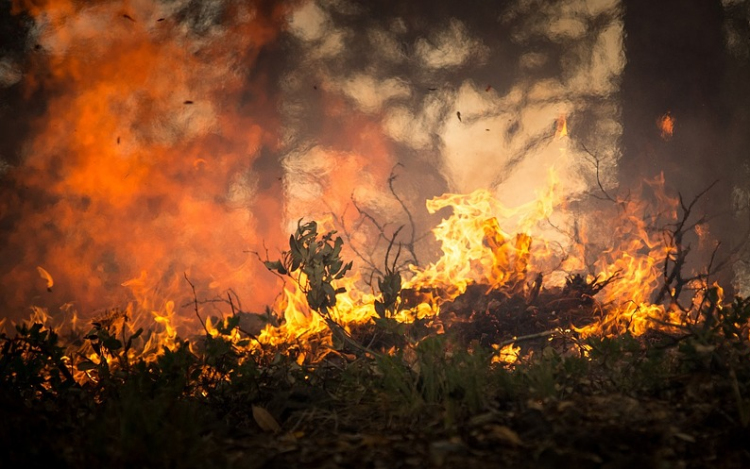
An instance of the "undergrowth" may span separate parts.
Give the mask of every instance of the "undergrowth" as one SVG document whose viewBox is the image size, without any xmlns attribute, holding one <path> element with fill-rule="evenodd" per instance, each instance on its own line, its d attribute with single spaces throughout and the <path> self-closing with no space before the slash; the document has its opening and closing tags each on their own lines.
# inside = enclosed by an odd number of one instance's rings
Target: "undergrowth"
<svg viewBox="0 0 750 469">
<path fill-rule="evenodd" d="M 0 412 L 3 423 L 0 437 L 12 450 L 9 462 L 21 464 L 53 456 L 61 466 L 82 467 L 105 461 L 112 467 L 178 467 L 231 467 L 233 462 L 230 443 L 238 437 L 299 438 L 324 432 L 348 431 L 382 433 L 405 431 L 411 428 L 442 435 L 462 435 L 475 419 L 491 414 L 510 416 L 522 409 L 548 407 L 593 396 L 618 395 L 639 399 L 660 399 L 685 405 L 703 402 L 716 406 L 727 426 L 745 430 L 750 424 L 750 345 L 747 334 L 750 300 L 737 299 L 733 304 L 704 311 L 705 320 L 685 328 L 682 335 L 621 336 L 587 339 L 564 351 L 549 344 L 511 366 L 491 363 L 494 351 L 476 344 L 458 344 L 448 335 L 425 336 L 412 347 L 389 353 L 356 356 L 331 355 L 321 363 L 301 364 L 281 353 L 270 359 L 238 346 L 227 329 L 215 336 L 205 335 L 199 348 L 184 341 L 174 349 L 166 349 L 153 360 L 125 358 L 138 341 L 117 342 L 100 329 L 86 336 L 104 360 L 79 360 L 75 370 L 66 344 L 60 343 L 56 334 L 41 324 L 19 325 L 13 335 L 0 334 Z"/>
<path fill-rule="evenodd" d="M 654 452 L 662 467 L 702 454 L 700 446 L 686 444 L 711 431 L 721 436 L 710 456 L 734 449 L 732 435 L 747 436 L 750 422 L 750 343 L 749 338 L 750 298 L 721 306 L 714 291 L 708 292 L 699 317 L 674 331 L 582 339 L 542 337 L 512 365 L 497 360 L 497 351 L 476 341 L 465 343 L 450 334 L 415 326 L 407 333 L 391 319 L 399 302 L 400 276 L 390 269 L 379 283 L 384 292 L 373 328 L 380 341 L 367 344 L 345 330 L 322 361 L 309 364 L 288 351 L 248 347 L 251 336 L 240 340 L 239 319 L 230 315 L 212 331 L 155 351 L 146 349 L 150 331 L 127 332 L 125 314 L 113 315 L 113 321 L 93 323 L 91 329 L 62 341 L 56 332 L 42 323 L 18 324 L 12 334 L 0 333 L 0 438 L 7 450 L 1 460 L 10 467 L 27 467 L 43 461 L 61 467 L 235 467 L 258 467 L 283 463 L 283 455 L 305 442 L 347 435 L 412 435 L 476 451 L 507 451 L 510 461 L 532 468 L 550 454 L 567 459 L 573 450 L 589 455 L 567 439 L 590 424 L 592 432 L 612 429 L 611 418 L 596 419 L 603 400 L 615 407 L 660 402 L 675 421 L 658 438 L 676 438 L 687 446 L 670 445 L 670 452 Z M 299 225 L 298 240 L 292 237 L 290 254 L 268 266 L 286 276 L 302 269 L 307 277 L 298 278 L 311 305 L 326 319 L 339 291 L 331 283 L 350 268 L 339 260 L 340 240 L 329 234 L 319 237 L 314 225 Z M 446 450 L 429 447 L 428 465 L 443 465 Z M 273 456 L 259 457 L 259 447 Z M 632 409 L 621 414 L 634 419 Z"/>
</svg>

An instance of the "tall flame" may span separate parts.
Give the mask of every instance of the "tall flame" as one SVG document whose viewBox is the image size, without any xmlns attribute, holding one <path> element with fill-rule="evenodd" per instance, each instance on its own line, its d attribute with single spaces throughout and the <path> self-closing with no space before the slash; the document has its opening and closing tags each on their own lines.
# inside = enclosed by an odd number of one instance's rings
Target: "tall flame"
<svg viewBox="0 0 750 469">
<path fill-rule="evenodd" d="M 4 241 L 14 266 L 2 276 L 6 304 L 25 306 L 32 297 L 45 304 L 59 304 L 74 300 L 85 312 L 129 301 L 138 295 L 132 287 L 156 290 L 162 299 L 180 299 L 186 292 L 183 274 L 188 271 L 204 294 L 213 294 L 232 287 L 262 305 L 273 301 L 276 282 L 258 270 L 255 260 L 243 251 L 283 237 L 279 218 L 281 185 L 282 168 L 265 170 L 256 164 L 263 154 L 278 147 L 276 106 L 265 68 L 256 63 L 261 50 L 276 37 L 285 23 L 283 5 L 270 8 L 251 2 L 229 2 L 221 12 L 221 27 L 210 24 L 210 18 L 197 17 L 191 24 L 190 13 L 169 2 L 80 2 L 65 0 L 34 2 L 15 0 L 13 12 L 28 11 L 39 23 L 38 50 L 31 58 L 32 68 L 24 85 L 26 93 L 44 92 L 49 96 L 45 113 L 32 124 L 35 136 L 22 165 L 9 173 L 10 184 L 4 188 L 0 211 L 13 228 Z M 51 286 L 51 275 L 41 284 L 33 269 L 38 265 L 55 274 L 55 290 L 41 297 L 38 288 Z M 258 193 L 259 184 L 277 185 Z"/>
</svg>

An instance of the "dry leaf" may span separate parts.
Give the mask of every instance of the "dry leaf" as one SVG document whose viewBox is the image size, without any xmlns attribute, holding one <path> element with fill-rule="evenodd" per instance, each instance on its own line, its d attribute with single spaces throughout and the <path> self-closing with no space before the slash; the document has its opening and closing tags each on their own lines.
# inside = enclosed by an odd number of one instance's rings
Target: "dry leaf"
<svg viewBox="0 0 750 469">
<path fill-rule="evenodd" d="M 268 411 L 260 406 L 252 405 L 252 414 L 254 419 L 261 429 L 266 432 L 277 433 L 281 431 L 280 425 Z"/>
<path fill-rule="evenodd" d="M 510 444 L 516 446 L 521 446 L 523 443 L 518 434 L 513 430 L 506 426 L 500 425 L 492 425 L 489 429 L 489 433 L 496 439 Z"/>
<path fill-rule="evenodd" d="M 54 285 L 54 281 L 52 277 L 46 270 L 39 266 L 37 266 L 38 273 L 40 274 L 40 277 L 47 281 L 47 291 L 51 291 L 52 286 Z"/>
</svg>

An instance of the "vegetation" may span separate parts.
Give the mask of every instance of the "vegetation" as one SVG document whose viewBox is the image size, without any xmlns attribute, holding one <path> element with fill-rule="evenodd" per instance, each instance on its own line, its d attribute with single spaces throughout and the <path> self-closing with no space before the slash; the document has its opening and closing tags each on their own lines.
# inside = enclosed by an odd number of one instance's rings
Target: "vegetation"
<svg viewBox="0 0 750 469">
<path fill-rule="evenodd" d="M 266 262 L 266 266 L 299 282 L 310 305 L 341 335 L 325 358 L 312 364 L 296 358 L 291 348 L 252 346 L 258 339 L 240 330 L 240 318 L 234 313 L 204 335 L 153 351 L 150 331 L 129 331 L 127 313 L 115 311 L 84 332 L 61 337 L 44 323 L 17 324 L 13 334 L 0 334 L 0 441 L 4 443 L 3 465 L 26 468 L 43 462 L 58 467 L 166 468 L 177 467 L 486 467 L 488 462 L 501 467 L 748 467 L 750 426 L 750 299 L 735 298 L 734 303 L 722 305 L 716 288 L 707 289 L 698 317 L 666 332 L 579 339 L 574 334 L 536 335 L 516 364 L 503 363 L 496 348 L 447 329 L 441 332 L 425 323 L 400 324 L 392 319 L 400 304 L 401 279 L 393 263 L 378 282 L 381 290 L 374 324 L 347 332 L 328 315 L 340 290 L 333 285 L 351 266 L 340 261 L 341 238 L 318 233 L 316 224 L 300 224 L 281 260 Z"/>
</svg>

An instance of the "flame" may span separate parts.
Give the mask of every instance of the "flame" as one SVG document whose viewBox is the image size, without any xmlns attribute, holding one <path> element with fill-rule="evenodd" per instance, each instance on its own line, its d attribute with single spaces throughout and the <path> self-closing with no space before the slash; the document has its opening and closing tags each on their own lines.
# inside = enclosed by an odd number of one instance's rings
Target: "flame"
<svg viewBox="0 0 750 469">
<path fill-rule="evenodd" d="M 513 343 L 511 343 L 501 347 L 493 344 L 492 348 L 496 351 L 491 360 L 491 364 L 496 364 L 511 365 L 516 363 L 518 359 L 521 348 Z"/>
<path fill-rule="evenodd" d="M 564 137 L 568 136 L 567 123 L 566 115 L 563 113 L 561 113 L 557 120 L 555 136 L 556 139 L 560 139 Z"/>
<path fill-rule="evenodd" d="M 448 194 L 426 201 L 430 212 L 451 208 L 452 214 L 437 225 L 433 232 L 441 244 L 442 257 L 422 269 L 411 267 L 412 277 L 404 283 L 404 288 L 432 291 L 432 298 L 398 312 L 394 319 L 405 322 L 440 314 L 440 305 L 461 295 L 471 284 L 484 285 L 489 290 L 502 290 L 508 295 L 525 295 L 534 287 L 529 278 L 545 278 L 542 288 L 559 288 L 555 273 L 584 275 L 586 285 L 602 285 L 593 300 L 591 323 L 582 327 L 572 327 L 581 337 L 615 335 L 628 331 L 637 336 L 655 328 L 667 328 L 684 320 L 686 311 L 675 304 L 655 304 L 650 301 L 663 282 L 663 266 L 667 259 L 674 261 L 675 249 L 655 226 L 676 221 L 679 199 L 665 195 L 663 175 L 646 183 L 653 192 L 657 206 L 632 196 L 614 201 L 593 215 L 594 228 L 575 221 L 575 236 L 559 237 L 565 229 L 550 222 L 557 212 L 566 212 L 566 203 L 560 197 L 559 182 L 552 170 L 548 188 L 535 200 L 513 208 L 506 207 L 487 190 L 479 190 L 469 194 Z M 337 303 L 326 316 L 309 308 L 305 293 L 307 283 L 303 274 L 297 281 L 288 282 L 273 308 L 280 316 L 279 326 L 267 324 L 253 340 L 248 342 L 242 330 L 234 329 L 225 337 L 239 347 L 248 347 L 258 351 L 279 350 L 292 355 L 299 364 L 318 362 L 335 350 L 331 322 L 350 334 L 355 326 L 371 323 L 377 316 L 374 305 L 377 296 L 362 289 L 357 275 L 343 279 L 334 287 L 343 287 L 345 292 L 337 296 Z M 149 309 L 151 321 L 158 327 L 146 338 L 140 353 L 148 360 L 179 346 L 179 330 L 189 324 L 187 318 L 178 314 L 174 300 L 161 300 L 165 296 L 154 286 L 146 271 L 124 283 L 136 299 L 123 311 L 109 313 L 98 320 L 116 334 L 133 333 L 144 321 L 144 308 Z M 718 285 L 709 286 L 698 283 L 690 286 L 700 293 L 692 300 L 691 311 L 698 311 L 707 300 L 721 306 L 722 292 Z M 514 364 L 522 351 L 519 345 L 511 343 L 503 346 L 494 345 L 493 364 Z M 201 325 L 210 336 L 218 336 L 228 323 L 226 319 L 208 317 Z M 95 363 L 114 358 L 97 354 L 85 347 L 76 353 Z M 34 308 L 33 322 L 52 323 L 54 319 L 43 308 Z M 205 306 L 194 299 L 196 317 L 205 317 Z M 95 380 L 96 376 L 89 371 L 79 374 L 77 379 Z M 321 226 L 332 226 L 332 218 L 321 220 Z M 580 271 L 585 265 L 591 270 L 587 273 Z"/>
<path fill-rule="evenodd" d="M 258 336 L 258 344 L 280 347 L 288 347 L 291 343 L 310 355 L 309 359 L 314 362 L 319 360 L 333 350 L 331 330 L 325 318 L 318 312 L 312 311 L 309 307 L 302 287 L 305 283 L 305 278 L 303 273 L 299 282 L 290 282 L 284 288 L 282 298 L 276 303 L 275 308 L 282 312 L 281 326 L 276 327 L 268 323 Z M 374 307 L 374 295 L 364 294 L 357 286 L 357 276 L 341 280 L 336 286 L 345 288 L 345 292 L 337 296 L 337 303 L 329 312 L 328 318 L 341 326 L 346 332 L 350 332 L 352 326 L 367 323 L 377 316 Z"/>
<path fill-rule="evenodd" d="M 657 127 L 659 128 L 661 137 L 664 140 L 670 140 L 673 135 L 675 122 L 675 118 L 671 116 L 671 112 L 668 112 L 663 115 L 657 120 Z"/>
<path fill-rule="evenodd" d="M 181 273 L 192 270 L 199 293 L 210 294 L 230 287 L 262 306 L 273 301 L 276 281 L 267 277 L 243 251 L 283 237 L 277 214 L 281 211 L 281 182 L 253 166 L 263 151 L 273 151 L 278 145 L 276 108 L 265 70 L 257 64 L 257 55 L 285 28 L 285 5 L 261 8 L 252 3 L 235 2 L 226 4 L 222 26 L 201 35 L 180 18 L 175 5 L 150 2 L 98 2 L 82 4 L 71 0 L 26 1 L 13 1 L 13 13 L 29 12 L 39 24 L 38 51 L 30 56 L 30 70 L 22 86 L 28 95 L 43 91 L 48 97 L 44 114 L 31 124 L 32 138 L 24 162 L 8 174 L 9 184 L 1 191 L 16 203 L 2 203 L 3 218 L 17 219 L 6 239 L 7 251 L 23 256 L 2 276 L 7 303 L 20 308 L 34 295 L 39 282 L 31 282 L 34 266 L 43 265 L 47 272 L 55 272 L 55 292 L 47 297 L 50 305 L 74 301 L 86 313 L 133 300 L 130 287 L 122 288 L 123 282 L 145 271 L 151 288 L 158 288 L 163 298 L 182 299 L 186 287 Z M 257 195 L 259 180 L 275 180 L 278 187 Z M 29 196 L 19 201 L 13 189 L 24 186 Z M 149 315 L 148 306 L 133 313 Z"/>
<path fill-rule="evenodd" d="M 213 319 L 198 298 L 231 288 L 258 305 L 272 304 L 280 325 L 267 324 L 246 347 L 296 348 L 298 363 L 319 361 L 333 350 L 332 322 L 347 331 L 376 319 L 375 294 L 366 292 L 356 275 L 335 285 L 345 289 L 326 317 L 310 309 L 305 298 L 306 278 L 284 285 L 282 294 L 275 300 L 277 281 L 257 274 L 257 263 L 238 256 L 242 249 L 280 238 L 282 221 L 310 215 L 310 205 L 326 200 L 325 212 L 343 213 L 350 200 L 374 200 L 392 162 L 390 140 L 366 113 L 353 113 L 343 97 L 332 94 L 330 82 L 321 84 L 323 119 L 321 140 L 303 151 L 288 151 L 274 174 L 258 174 L 264 151 L 281 151 L 279 124 L 273 93 L 268 93 L 268 76 L 257 59 L 263 47 L 273 41 L 286 26 L 285 7 L 255 8 L 251 1 L 227 5 L 225 29 L 201 36 L 175 19 L 167 4 L 99 2 L 83 5 L 72 0 L 14 1 L 13 12 L 27 11 L 45 25 L 38 39 L 44 52 L 33 57 L 25 93 L 51 89 L 45 115 L 33 123 L 34 138 L 23 165 L 13 171 L 12 186 L 26 188 L 39 202 L 1 197 L 2 211 L 23 214 L 7 239 L 8 249 L 22 251 L 23 259 L 1 278 L 22 303 L 38 289 L 33 266 L 50 290 L 54 283 L 57 304 L 71 304 L 72 297 L 87 314 L 115 303 L 127 306 L 100 319 L 119 336 L 150 328 L 140 350 L 149 358 L 180 346 L 180 333 L 203 330 L 217 337 L 229 322 L 223 318 Z M 427 212 L 452 211 L 432 231 L 441 248 L 438 258 L 424 267 L 411 267 L 403 288 L 427 292 L 425 301 L 398 311 L 393 318 L 404 323 L 440 314 L 440 307 L 476 284 L 512 295 L 528 292 L 531 278 L 544 278 L 542 288 L 562 287 L 568 275 L 578 274 L 589 285 L 602 285 L 593 301 L 597 315 L 593 323 L 576 329 L 581 336 L 639 333 L 680 321 L 685 312 L 677 306 L 651 303 L 663 279 L 663 265 L 677 254 L 656 226 L 676 221 L 678 200 L 665 194 L 663 176 L 646 183 L 656 197 L 656 207 L 634 197 L 608 198 L 611 204 L 580 219 L 568 210 L 556 173 L 550 170 L 548 187 L 532 201 L 510 208 L 486 188 L 467 194 L 448 193 L 426 201 Z M 511 344 L 500 347 L 492 362 L 514 363 L 521 347 Z M 56 327 L 57 318 L 45 308 L 35 307 L 29 320 Z M 675 120 L 668 112 L 657 121 L 663 140 L 673 136 Z M 562 112 L 556 120 L 555 139 L 568 137 L 567 116 Z M 96 363 L 112 359 L 85 347 L 76 353 Z M 75 308 L 60 317 L 74 328 L 78 326 Z M 227 338 L 239 347 L 246 342 L 237 328 Z M 703 244 L 709 232 L 699 224 L 695 228 Z M 179 313 L 184 303 L 194 307 L 195 316 Z M 709 286 L 698 284 L 691 287 L 708 295 Z M 192 288 L 192 304 L 185 293 L 187 282 Z M 73 55 L 72 50 L 88 50 L 86 56 Z M 102 289 L 111 295 L 100 301 Z M 79 378 L 94 379 L 86 371 Z M 693 299 L 693 309 L 704 300 Z"/>
<path fill-rule="evenodd" d="M 427 209 L 431 214 L 450 206 L 454 213 L 439 223 L 432 232 L 441 244 L 442 255 L 440 259 L 423 269 L 413 269 L 415 276 L 406 283 L 407 288 L 440 290 L 442 300 L 451 300 L 464 292 L 470 283 L 484 283 L 493 288 L 498 288 L 510 283 L 523 284 L 528 267 L 549 262 L 550 247 L 543 239 L 533 243 L 535 232 L 541 232 L 539 225 L 550 216 L 555 206 L 561 203 L 557 189 L 558 181 L 555 173 L 551 170 L 549 187 L 538 199 L 514 208 L 506 207 L 487 190 L 480 189 L 468 195 L 456 194 L 447 194 L 427 201 Z M 515 230 L 515 234 L 510 234 L 511 230 Z"/>
</svg>

